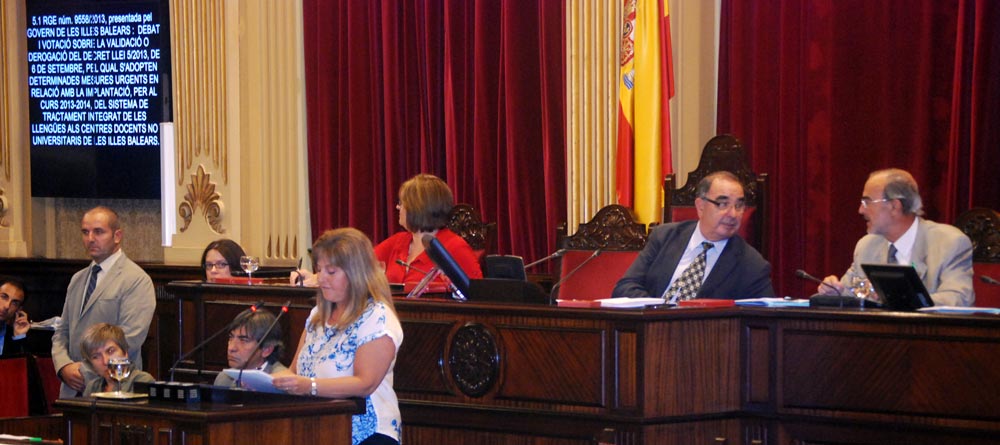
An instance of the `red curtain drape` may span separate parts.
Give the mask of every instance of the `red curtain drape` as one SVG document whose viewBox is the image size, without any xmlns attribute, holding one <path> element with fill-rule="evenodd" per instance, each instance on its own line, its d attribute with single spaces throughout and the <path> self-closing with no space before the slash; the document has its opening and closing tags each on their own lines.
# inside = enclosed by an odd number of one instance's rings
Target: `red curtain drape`
<svg viewBox="0 0 1000 445">
<path fill-rule="evenodd" d="M 748 148 L 755 171 L 770 173 L 773 221 L 769 228 L 773 248 L 766 254 L 772 263 L 776 291 L 801 297 L 815 291 L 815 284 L 795 280 L 793 270 L 802 268 L 815 275 L 842 274 L 850 263 L 854 244 L 865 232 L 864 220 L 857 213 L 861 191 L 870 170 L 897 166 L 911 171 L 920 185 L 927 218 L 952 223 L 959 212 L 973 206 L 1000 208 L 1000 183 L 992 172 L 999 164 L 997 55 L 1000 44 L 1000 5 L 991 1 L 894 0 L 874 2 L 866 0 L 787 0 L 769 1 L 723 0 L 721 39 L 718 132 L 736 134 Z"/>
<path fill-rule="evenodd" d="M 314 236 L 331 227 L 353 226 L 367 233 L 376 243 L 400 229 L 394 207 L 399 184 L 421 171 L 445 178 L 455 193 L 456 201 L 472 204 L 486 220 L 498 222 L 498 252 L 521 255 L 530 260 L 555 249 L 555 227 L 566 218 L 564 91 L 564 10 L 562 1 L 532 0 L 432 0 L 334 1 L 304 0 L 304 41 L 306 68 L 311 221 Z"/>
</svg>

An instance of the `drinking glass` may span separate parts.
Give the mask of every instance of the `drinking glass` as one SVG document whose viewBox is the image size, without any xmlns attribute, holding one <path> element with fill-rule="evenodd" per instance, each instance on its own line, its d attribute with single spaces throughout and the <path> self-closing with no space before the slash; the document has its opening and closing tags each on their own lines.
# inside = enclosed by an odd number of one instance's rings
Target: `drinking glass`
<svg viewBox="0 0 1000 445">
<path fill-rule="evenodd" d="M 253 272 L 258 270 L 259 266 L 259 257 L 251 256 L 247 256 L 241 256 L 240 261 L 241 268 L 247 273 L 248 277 L 248 283 L 251 283 L 252 275 Z"/>
<path fill-rule="evenodd" d="M 118 358 L 113 358 L 108 361 L 108 371 L 111 377 L 118 382 L 117 390 L 115 392 L 115 396 L 121 397 L 125 394 L 121 391 L 122 380 L 128 378 L 131 373 L 131 369 L 132 361 L 127 357 L 122 357 Z"/>
<path fill-rule="evenodd" d="M 869 280 L 863 276 L 854 276 L 852 278 L 850 290 L 859 300 L 859 307 L 864 308 L 866 302 L 873 292 L 872 286 Z"/>
</svg>

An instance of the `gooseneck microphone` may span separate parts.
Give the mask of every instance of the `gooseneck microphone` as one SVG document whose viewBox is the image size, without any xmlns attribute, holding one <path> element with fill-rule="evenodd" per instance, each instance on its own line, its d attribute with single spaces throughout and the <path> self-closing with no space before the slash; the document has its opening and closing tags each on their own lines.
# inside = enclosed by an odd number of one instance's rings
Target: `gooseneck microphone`
<svg viewBox="0 0 1000 445">
<path fill-rule="evenodd" d="M 567 251 L 567 249 L 560 249 L 545 257 L 530 263 L 524 266 L 525 269 L 527 269 L 540 264 L 562 257 Z"/>
<path fill-rule="evenodd" d="M 411 265 L 411 264 L 397 258 L 395 261 L 396 264 L 403 266 L 409 269 L 412 269 L 426 276 L 429 272 L 416 267 Z"/>
<path fill-rule="evenodd" d="M 813 276 L 801 269 L 797 269 L 795 273 L 796 277 L 808 280 L 813 281 L 821 285 L 831 289 L 837 294 L 835 295 L 840 295 L 841 291 L 834 286 L 820 279 Z"/>
<path fill-rule="evenodd" d="M 250 359 L 260 350 L 263 340 L 267 338 L 283 315 L 288 312 L 291 300 L 288 300 L 281 308 L 281 310 L 264 333 L 260 337 L 256 339 L 256 345 L 240 368 L 238 376 L 235 383 L 235 387 L 239 388 L 244 370 L 250 362 Z"/>
<path fill-rule="evenodd" d="M 225 326 L 197 345 L 188 352 L 184 354 L 174 362 L 170 369 L 169 368 L 171 382 L 175 381 L 174 377 L 177 366 L 184 360 L 190 357 L 194 353 L 200 350 L 213 340 L 223 333 L 227 333 L 231 330 L 228 322 Z M 266 304 L 263 300 L 260 300 L 249 308 L 252 312 L 256 312 Z"/>
<path fill-rule="evenodd" d="M 550 292 L 549 303 L 551 305 L 556 294 L 556 289 L 581 269 L 585 265 L 597 257 L 602 253 L 602 249 L 599 248 L 593 252 L 593 254 L 581 262 L 574 268 L 568 273 L 557 281 L 552 287 Z"/>
<path fill-rule="evenodd" d="M 985 275 L 980 275 L 980 278 L 983 282 L 994 285 L 1000 285 L 1000 281 L 997 280 L 989 276 Z"/>
</svg>

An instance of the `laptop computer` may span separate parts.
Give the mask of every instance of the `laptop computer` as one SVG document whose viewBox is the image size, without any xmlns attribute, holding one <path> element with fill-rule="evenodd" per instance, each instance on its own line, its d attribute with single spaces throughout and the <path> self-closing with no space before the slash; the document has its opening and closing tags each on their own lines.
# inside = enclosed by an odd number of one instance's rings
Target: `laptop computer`
<svg viewBox="0 0 1000 445">
<path fill-rule="evenodd" d="M 891 310 L 902 311 L 914 311 L 923 307 L 929 307 L 934 305 L 929 293 L 912 266 L 889 264 L 862 264 L 861 266 L 875 290 L 881 299 L 884 307 Z"/>
</svg>

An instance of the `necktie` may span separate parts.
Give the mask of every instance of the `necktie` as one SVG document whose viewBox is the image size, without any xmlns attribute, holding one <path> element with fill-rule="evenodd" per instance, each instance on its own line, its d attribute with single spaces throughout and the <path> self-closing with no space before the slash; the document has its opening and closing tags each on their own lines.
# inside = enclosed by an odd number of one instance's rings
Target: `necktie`
<svg viewBox="0 0 1000 445">
<path fill-rule="evenodd" d="M 695 298 L 702 284 L 706 266 L 707 251 L 715 245 L 708 242 L 702 242 L 703 249 L 694 260 L 684 271 L 681 275 L 663 294 L 662 298 L 669 298 L 674 294 L 677 300 L 689 300 Z"/>
<path fill-rule="evenodd" d="M 89 281 L 86 290 L 81 311 L 82 312 L 84 308 L 86 308 L 88 302 L 96 286 L 98 274 L 103 269 L 98 265 L 93 266 Z"/>
<path fill-rule="evenodd" d="M 896 256 L 897 250 L 894 245 L 890 243 L 888 251 L 887 259 L 887 263 L 892 264 L 898 264 L 897 258 Z"/>
</svg>

